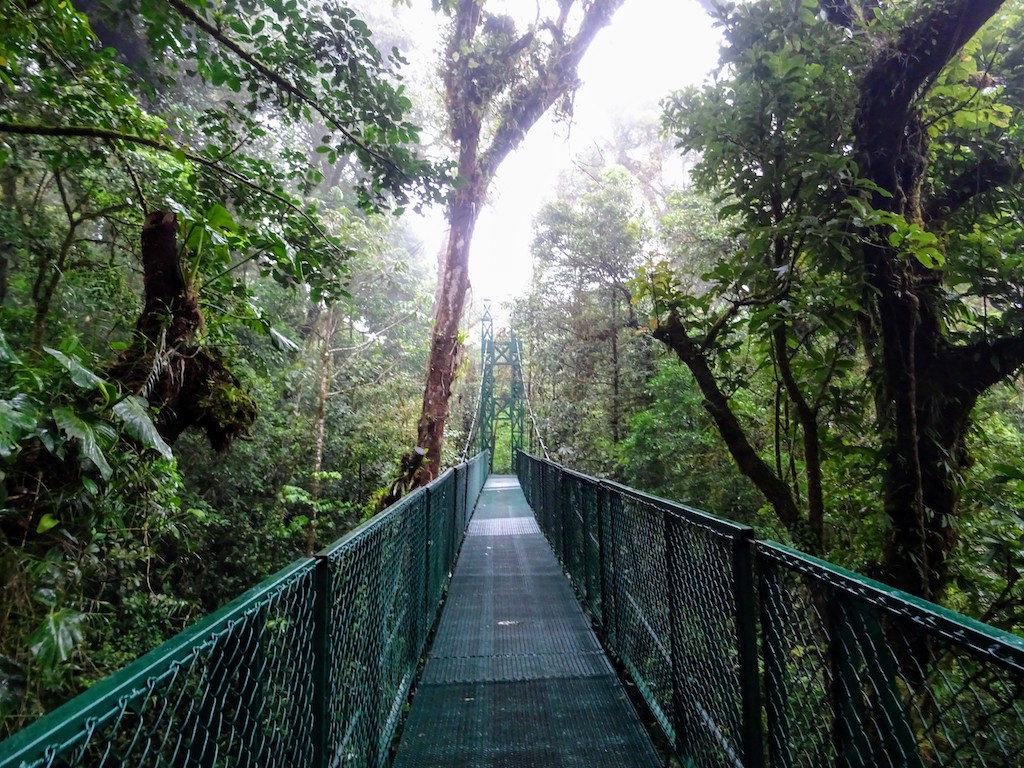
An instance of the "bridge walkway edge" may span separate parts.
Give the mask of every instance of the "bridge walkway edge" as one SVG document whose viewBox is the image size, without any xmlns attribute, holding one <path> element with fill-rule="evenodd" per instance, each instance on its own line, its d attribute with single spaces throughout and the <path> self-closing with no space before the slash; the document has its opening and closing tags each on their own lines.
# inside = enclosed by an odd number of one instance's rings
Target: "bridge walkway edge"
<svg viewBox="0 0 1024 768">
<path fill-rule="evenodd" d="M 449 592 L 396 755 L 395 768 L 450 766 L 470 768 L 577 766 L 592 768 L 654 768 L 662 763 L 540 529 L 514 476 L 492 475 L 487 481 L 471 521 L 450 586 Z"/>
</svg>

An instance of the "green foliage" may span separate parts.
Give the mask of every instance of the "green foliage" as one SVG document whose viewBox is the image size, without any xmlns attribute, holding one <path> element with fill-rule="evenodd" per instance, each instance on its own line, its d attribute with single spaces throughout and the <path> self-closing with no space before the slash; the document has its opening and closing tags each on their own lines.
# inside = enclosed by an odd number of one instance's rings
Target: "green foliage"
<svg viewBox="0 0 1024 768">
<path fill-rule="evenodd" d="M 0 36 L 0 364 L 0 571 L 5 597 L 0 612 L 0 738 L 223 603 L 307 549 L 307 523 L 315 516 L 315 546 L 326 544 L 362 517 L 375 490 L 386 484 L 390 463 L 409 439 L 425 356 L 430 290 L 421 271 L 406 266 L 413 246 L 388 213 L 436 199 L 445 191 L 446 171 L 419 155 L 418 130 L 407 118 L 412 104 L 400 81 L 401 55 L 378 51 L 367 25 L 341 3 L 118 0 L 110 3 L 16 2 Z M 143 292 L 139 239 L 144 214 L 156 208 L 177 214 L 180 277 L 204 315 L 194 343 L 232 370 L 199 405 L 221 422 L 256 422 L 246 440 L 225 457 L 186 433 L 171 446 L 144 394 L 175 360 L 156 351 L 146 382 L 130 391 L 110 377 L 131 350 Z M 333 358 L 322 469 L 312 469 L 320 317 L 331 302 L 344 322 L 327 342 Z"/>
<path fill-rule="evenodd" d="M 169 449 L 158 433 L 142 398 L 120 396 L 117 386 L 97 374 L 84 361 L 84 352 L 73 340 L 29 363 L 16 357 L 0 334 L 6 374 L 0 389 L 0 432 L 3 436 L 0 471 L 4 493 L 0 500 L 0 568 L 7 598 L 0 616 L 0 665 L 11 682 L 0 701 L 5 732 L 81 688 L 84 665 L 100 663 L 103 653 L 86 657 L 84 651 L 125 598 L 147 584 L 152 594 L 161 562 L 157 553 L 164 541 L 184 538 L 190 522 L 173 509 L 180 482 Z M 133 654 L 132 637 L 114 634 L 106 645 Z"/>
<path fill-rule="evenodd" d="M 1022 396 L 1018 387 L 1001 387 L 992 391 L 979 406 L 971 433 L 971 450 L 974 463 L 965 474 L 961 517 L 958 523 L 959 542 L 955 563 L 957 576 L 948 601 L 956 609 L 1012 632 L 1024 633 L 1024 584 L 1021 580 L 1024 564 L 1024 470 L 1019 459 L 1024 453 L 1024 422 L 1021 417 Z"/>
<path fill-rule="evenodd" d="M 673 359 L 661 359 L 657 373 L 649 382 L 651 404 L 633 417 L 629 434 L 621 446 L 621 476 L 624 483 L 648 492 L 685 503 L 718 515 L 750 524 L 759 524 L 765 521 L 757 514 L 764 502 L 750 481 L 739 473 L 702 405 L 702 397 L 688 370 Z"/>
<path fill-rule="evenodd" d="M 698 193 L 715 198 L 718 226 L 688 220 L 702 198 L 692 195 L 676 197 L 662 227 L 669 258 L 642 269 L 634 288 L 652 302 L 655 331 L 690 367 L 719 416 L 716 424 L 798 542 L 810 525 L 814 546 L 852 568 L 900 572 L 904 588 L 928 591 L 943 582 L 944 542 L 952 542 L 966 526 L 955 519 L 958 495 L 976 536 L 999 518 L 1016 537 L 1015 521 L 977 505 L 977 482 L 993 487 L 985 472 L 971 469 L 963 439 L 973 399 L 990 384 L 988 375 L 950 375 L 949 361 L 973 348 L 1005 377 L 1018 367 L 989 347 L 1020 343 L 1020 232 L 1016 189 L 1021 177 L 1019 9 L 1013 4 L 961 49 L 939 60 L 947 65 L 909 100 L 900 150 L 869 144 L 868 136 L 884 141 L 886 115 L 872 115 L 871 105 L 897 92 L 902 70 L 889 53 L 915 39 L 927 50 L 930 33 L 913 28 L 926 20 L 926 7 L 910 3 L 879 7 L 842 27 L 811 3 L 764 2 L 723 7 L 718 15 L 726 39 L 716 79 L 665 100 L 664 124 L 684 151 L 700 153 L 691 175 Z M 973 566 L 977 543 L 959 549 L 965 582 L 986 583 L 985 569 Z M 917 527 L 931 537 L 916 543 L 908 488 L 922 486 Z M 988 600 L 1001 593 L 989 579 Z M 928 557 L 938 577 L 923 572 Z"/>
<path fill-rule="evenodd" d="M 0 134 L 7 134 L 5 153 L 9 169 L 17 175 L 37 166 L 56 170 L 83 194 L 62 193 L 72 230 L 126 209 L 160 207 L 179 213 L 190 254 L 189 277 L 222 278 L 242 263 L 253 261 L 285 284 L 308 283 L 316 298 L 343 294 L 344 262 L 352 253 L 339 234 L 330 232 L 311 193 L 324 179 L 314 148 L 325 150 L 330 165 L 345 164 L 354 206 L 372 211 L 392 200 L 401 208 L 413 198 L 430 201 L 440 195 L 441 174 L 414 153 L 419 130 L 402 118 L 412 104 L 395 80 L 401 56 L 384 57 L 372 44 L 369 30 L 348 7 L 333 3 L 326 14 L 297 3 L 220 3 L 212 20 L 203 2 L 117 2 L 84 16 L 67 3 L 46 0 L 25 9 L 0 42 L 4 72 L 13 96 L 0 111 Z M 140 74 L 172 104 L 164 116 L 151 113 L 137 89 Z M 114 205 L 99 204 L 99 198 L 114 184 L 127 188 Z M 306 134 L 312 131 L 323 134 L 317 147 L 308 147 Z M 89 23 L 95 21 L 105 36 L 99 41 Z M 101 184 L 74 184 L 87 175 Z M 238 287 L 235 281 L 220 288 L 221 295 Z M 98 205 L 93 212 L 84 206 L 95 197 Z M 60 103 L 59 114 L 46 106 Z"/>
<path fill-rule="evenodd" d="M 645 379 L 653 373 L 649 337 L 640 332 L 627 284 L 638 264 L 645 235 L 634 184 L 621 169 L 612 168 L 575 186 L 575 179 L 565 184 L 559 199 L 543 208 L 535 223 L 534 254 L 534 286 L 526 302 L 516 309 L 516 327 L 522 338 L 530 370 L 528 386 L 536 406 L 540 430 L 554 458 L 567 465 L 596 474 L 614 474 L 621 440 L 625 437 L 631 413 L 645 402 Z"/>
</svg>

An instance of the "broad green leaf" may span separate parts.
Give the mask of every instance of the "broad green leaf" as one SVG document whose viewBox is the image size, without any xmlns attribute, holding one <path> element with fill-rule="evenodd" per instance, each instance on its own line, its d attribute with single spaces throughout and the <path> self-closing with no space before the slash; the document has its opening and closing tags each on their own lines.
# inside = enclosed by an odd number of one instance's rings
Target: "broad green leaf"
<svg viewBox="0 0 1024 768">
<path fill-rule="evenodd" d="M 77 359 L 69 356 L 57 350 L 44 346 L 45 351 L 57 360 L 68 372 L 72 381 L 82 389 L 91 390 L 98 389 L 106 393 L 107 382 L 86 367 Z"/>
<path fill-rule="evenodd" d="M 18 365 L 22 364 L 20 360 L 7 343 L 2 330 L 0 330 L 0 363 Z"/>
<path fill-rule="evenodd" d="M 52 669 L 59 663 L 67 661 L 76 645 L 83 641 L 83 625 L 86 618 L 85 614 L 67 609 L 62 609 L 55 612 L 51 612 L 27 639 L 31 653 L 46 668 Z"/>
<path fill-rule="evenodd" d="M 44 533 L 50 530 L 60 524 L 60 521 L 54 517 L 49 513 L 45 513 L 41 518 L 37 526 L 36 533 Z"/>
<path fill-rule="evenodd" d="M 99 470 L 104 480 L 109 480 L 112 473 L 112 469 L 101 451 L 97 442 L 95 433 L 91 425 L 80 417 L 67 406 L 53 409 L 53 416 L 57 425 L 68 439 L 75 439 L 79 441 L 81 453 L 91 461 Z"/>
<path fill-rule="evenodd" d="M 17 450 L 20 439 L 26 434 L 34 430 L 36 423 L 36 404 L 26 394 L 20 394 L 9 400 L 0 400 L 0 457 L 9 456 Z"/>
<path fill-rule="evenodd" d="M 173 458 L 172 450 L 160 435 L 150 416 L 147 403 L 143 398 L 135 396 L 129 396 L 115 404 L 113 408 L 114 413 L 122 422 L 127 433 L 146 447 L 157 451 L 166 459 Z"/>
</svg>

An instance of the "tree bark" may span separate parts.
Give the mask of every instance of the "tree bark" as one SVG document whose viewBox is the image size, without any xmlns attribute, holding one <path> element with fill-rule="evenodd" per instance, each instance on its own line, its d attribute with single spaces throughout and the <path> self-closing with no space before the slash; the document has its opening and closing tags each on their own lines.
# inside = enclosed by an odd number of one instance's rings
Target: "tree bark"
<svg viewBox="0 0 1024 768">
<path fill-rule="evenodd" d="M 453 192 L 447 211 L 449 235 L 439 268 L 439 280 L 421 416 L 418 423 L 417 447 L 426 453 L 426 471 L 417 471 L 415 482 L 407 485 L 423 485 L 438 476 L 452 386 L 460 356 L 459 327 L 469 285 L 468 262 L 475 225 L 488 188 L 501 163 L 555 101 L 576 87 L 578 62 L 600 28 L 606 25 L 623 0 L 594 0 L 585 7 L 578 31 L 571 38 L 565 35 L 564 25 L 573 0 L 560 3 L 563 11 L 551 27 L 553 34 L 549 49 L 536 45 L 533 31 L 500 50 L 489 51 L 488 71 L 506 76 L 502 83 L 508 90 L 486 83 L 482 67 L 486 62 L 472 53 L 473 43 L 488 41 L 480 32 L 484 16 L 480 0 L 461 0 L 456 7 L 446 59 L 445 92 L 452 138 L 458 148 L 458 168 L 463 184 Z M 548 49 L 547 58 L 519 84 L 512 87 L 507 78 L 526 49 L 533 47 L 539 56 Z M 494 111 L 492 138 L 485 146 L 481 142 L 487 110 Z"/>
<path fill-rule="evenodd" d="M 959 351 L 946 340 L 940 320 L 940 271 L 925 268 L 887 243 L 886 232 L 876 231 L 864 251 L 866 321 L 861 327 L 867 357 L 877 363 L 876 415 L 885 438 L 884 506 L 890 525 L 881 565 L 883 578 L 897 587 L 930 599 L 939 599 L 949 579 L 948 559 L 955 542 L 954 522 L 958 504 L 957 477 L 966 459 L 964 444 L 970 413 L 982 389 L 964 380 L 962 372 L 946 367 Z M 876 193 L 871 201 L 875 208 L 903 215 L 908 221 L 921 223 L 931 212 L 921 200 L 927 171 L 928 146 L 917 103 L 927 86 L 1002 4 L 1002 0 L 949 0 L 928 6 L 879 54 L 862 80 L 854 130 L 854 152 L 862 173 L 888 194 Z"/>
<path fill-rule="evenodd" d="M 691 338 L 677 315 L 673 312 L 654 332 L 654 337 L 669 346 L 690 370 L 704 397 L 703 405 L 713 420 L 739 470 L 749 478 L 762 493 L 799 547 L 812 554 L 820 552 L 822 543 L 800 511 L 787 484 L 759 455 L 730 407 L 728 396 L 722 391 L 701 347 Z"/>
<path fill-rule="evenodd" d="M 317 403 L 313 424 L 314 458 L 310 481 L 310 492 L 311 506 L 306 532 L 306 557 L 312 556 L 315 550 L 317 521 L 326 432 L 327 408 L 332 377 L 332 361 L 331 344 L 337 328 L 337 319 L 335 309 L 331 307 L 324 312 L 323 324 L 320 333 L 319 367 L 318 376 Z"/>
<path fill-rule="evenodd" d="M 137 321 L 134 342 L 109 369 L 109 375 L 132 392 L 146 397 L 160 412 L 155 425 L 165 441 L 172 444 L 190 425 L 204 429 L 213 448 L 225 450 L 235 438 L 246 435 L 256 415 L 255 402 L 239 388 L 239 383 L 216 351 L 195 343 L 195 334 L 203 326 L 203 317 L 194 291 L 181 270 L 177 240 L 178 225 L 175 213 L 156 211 L 147 215 L 142 232 L 142 256 L 144 275 L 144 308 Z"/>
</svg>

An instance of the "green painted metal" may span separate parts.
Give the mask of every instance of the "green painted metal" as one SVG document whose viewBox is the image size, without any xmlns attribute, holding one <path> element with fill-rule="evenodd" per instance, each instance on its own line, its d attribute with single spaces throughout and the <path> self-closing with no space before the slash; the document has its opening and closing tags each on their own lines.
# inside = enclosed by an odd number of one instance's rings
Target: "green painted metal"
<svg viewBox="0 0 1024 768">
<path fill-rule="evenodd" d="M 606 647 L 630 675 L 684 765 L 788 768 L 924 766 L 1024 766 L 1024 640 L 773 542 L 756 540 L 750 528 L 610 482 L 591 478 L 519 452 L 515 458 L 522 490 L 585 609 L 594 617 Z M 55 766 L 385 766 L 475 502 L 488 474 L 489 458 L 483 453 L 356 529 L 313 558 L 300 559 L 213 614 L 0 745 L 0 768 Z"/>
<path fill-rule="evenodd" d="M 595 618 L 605 647 L 620 661 L 645 699 L 683 765 L 787 768 L 925 766 L 989 767 L 1024 766 L 1024 640 L 776 543 L 756 540 L 752 529 L 617 484 L 587 477 L 522 453 L 516 458 L 519 478 L 530 505 L 584 605 Z M 579 545 L 597 529 L 598 552 Z M 601 589 L 591 589 L 593 567 L 599 567 Z"/>
<path fill-rule="evenodd" d="M 581 602 L 596 619 L 606 648 L 625 668 L 685 766 L 761 766 L 761 714 L 752 616 L 754 602 L 742 599 L 750 589 L 752 529 L 612 482 L 598 480 L 521 453 L 517 461 L 520 482 L 539 524 L 574 585 Z M 749 566 L 737 574 L 737 566 L 745 557 Z"/>
<path fill-rule="evenodd" d="M 401 723 L 405 701 L 438 609 L 473 507 L 487 477 L 488 456 L 481 454 L 347 534 L 315 557 L 299 560 L 122 670 L 0 744 L 0 768 L 38 768 L 44 766 L 316 766 L 378 766 L 386 764 L 393 736 Z"/>
<path fill-rule="evenodd" d="M 212 762 L 217 754 L 231 752 L 250 761 L 265 757 L 267 765 L 310 764 L 312 731 L 308 714 L 312 707 L 312 690 L 306 670 L 312 662 L 314 560 L 306 559 L 296 562 L 107 679 L 0 744 L 0 764 L 3 768 L 44 766 L 199 765 Z M 262 669 L 244 670 L 246 660 L 235 652 L 240 647 L 251 652 L 257 647 L 265 651 Z M 240 695 L 255 685 L 264 688 L 259 707 L 252 707 Z M 265 654 L 273 656 L 268 666 Z"/>
<path fill-rule="evenodd" d="M 492 472 L 498 430 L 501 424 L 507 424 L 510 433 L 511 455 L 512 465 L 498 468 L 502 471 L 513 472 L 516 453 L 524 448 L 527 435 L 525 428 L 526 417 L 525 390 L 520 346 L 514 330 L 502 331 L 495 337 L 490 304 L 485 301 L 481 322 L 481 386 L 478 443 L 481 452 L 490 451 Z"/>
<path fill-rule="evenodd" d="M 765 667 L 772 766 L 963 766 L 1018 766 L 1024 764 L 1024 640 L 854 573 L 773 542 L 757 542 L 757 566 L 762 575 L 761 604 L 763 646 L 771 649 Z"/>
</svg>

